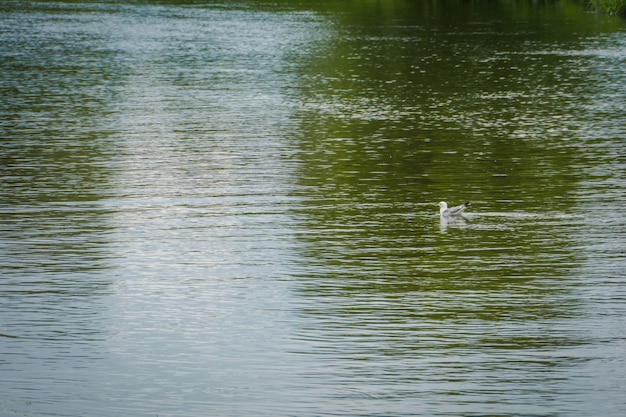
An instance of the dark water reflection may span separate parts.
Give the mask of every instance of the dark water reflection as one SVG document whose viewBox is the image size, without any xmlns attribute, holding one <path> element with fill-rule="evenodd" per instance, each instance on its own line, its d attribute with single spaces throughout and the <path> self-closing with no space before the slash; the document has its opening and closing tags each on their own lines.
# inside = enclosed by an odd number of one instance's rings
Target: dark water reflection
<svg viewBox="0 0 626 417">
<path fill-rule="evenodd" d="M 621 416 L 624 412 L 625 221 L 617 208 L 624 198 L 625 24 L 612 18 L 586 14 L 566 1 L 540 5 L 518 2 L 360 2 L 278 2 L 147 2 L 143 3 L 7 2 L 0 8 L 0 158 L 0 415 L 187 416 L 220 415 L 532 415 Z M 465 219 L 441 222 L 437 214 L 437 202 L 474 201 Z"/>
<path fill-rule="evenodd" d="M 614 122 L 624 99 L 598 89 L 597 76 L 623 97 L 621 57 L 594 45 L 598 40 L 545 39 L 546 22 L 501 19 L 507 13 L 454 19 L 441 26 L 390 13 L 380 23 L 357 21 L 336 28 L 336 35 L 305 68 L 304 103 L 299 116 L 303 121 L 303 165 L 299 183 L 307 190 L 305 254 L 311 265 L 302 290 L 306 296 L 305 316 L 314 319 L 303 335 L 315 353 L 330 369 L 318 369 L 315 378 L 333 378 L 339 392 L 332 398 L 355 410 L 354 415 L 481 414 L 532 415 L 590 413 L 588 392 L 568 378 L 598 359 L 590 331 L 598 323 L 588 317 L 583 270 L 597 262 L 584 242 L 587 233 L 618 213 L 595 217 L 580 207 L 579 190 L 603 155 L 590 151 L 598 137 L 589 131 L 600 128 L 603 143 L 624 139 L 624 130 Z M 474 200 L 468 219 L 443 223 L 431 215 L 439 199 Z M 609 336 L 610 364 L 622 363 L 623 338 Z M 621 385 L 614 373 L 606 369 L 596 374 L 608 391 Z M 551 21 L 551 34 L 562 33 L 568 23 Z M 623 241 L 624 222 L 616 219 L 615 239 Z M 605 412 L 614 413 L 624 405 L 611 401 L 604 404 Z M 611 301 L 612 308 L 623 311 L 622 292 Z M 623 51 L 622 35 L 605 38 Z M 611 334 L 620 334 L 624 327 L 613 321 Z"/>
</svg>

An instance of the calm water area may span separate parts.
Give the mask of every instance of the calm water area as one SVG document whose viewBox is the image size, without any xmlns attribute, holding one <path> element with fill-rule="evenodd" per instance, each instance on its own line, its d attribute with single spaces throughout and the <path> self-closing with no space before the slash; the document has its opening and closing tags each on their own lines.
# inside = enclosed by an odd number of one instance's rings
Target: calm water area
<svg viewBox="0 0 626 417">
<path fill-rule="evenodd" d="M 89 416 L 201 417 L 208 416 L 575 416 L 623 417 L 626 408 L 626 20 L 587 12 L 570 1 L 205 1 L 1 1 L 0 10 L 0 417 Z M 440 221 L 438 201 L 473 202 L 464 219 Z"/>
</svg>

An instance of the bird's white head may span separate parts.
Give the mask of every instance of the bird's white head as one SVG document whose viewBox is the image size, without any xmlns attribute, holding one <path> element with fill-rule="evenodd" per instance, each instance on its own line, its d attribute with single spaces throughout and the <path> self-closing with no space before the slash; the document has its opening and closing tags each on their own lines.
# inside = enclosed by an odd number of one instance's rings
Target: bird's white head
<svg viewBox="0 0 626 417">
<path fill-rule="evenodd" d="M 447 203 L 442 201 L 440 203 L 439 201 L 440 213 L 442 215 L 445 210 L 447 210 Z"/>
</svg>

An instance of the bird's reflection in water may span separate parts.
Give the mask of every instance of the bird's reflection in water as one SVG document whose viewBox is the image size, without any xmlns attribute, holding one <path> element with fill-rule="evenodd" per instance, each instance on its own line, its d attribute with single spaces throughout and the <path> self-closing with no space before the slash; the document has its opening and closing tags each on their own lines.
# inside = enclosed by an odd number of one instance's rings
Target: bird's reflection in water
<svg viewBox="0 0 626 417">
<path fill-rule="evenodd" d="M 445 233 L 448 228 L 454 228 L 463 229 L 468 227 L 469 223 L 467 218 L 459 216 L 460 217 L 448 217 L 440 216 L 440 232 Z"/>
</svg>

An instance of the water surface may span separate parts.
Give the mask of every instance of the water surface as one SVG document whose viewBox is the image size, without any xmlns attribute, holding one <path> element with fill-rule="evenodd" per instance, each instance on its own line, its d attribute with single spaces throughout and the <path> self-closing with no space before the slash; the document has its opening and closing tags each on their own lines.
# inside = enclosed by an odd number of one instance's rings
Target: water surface
<svg viewBox="0 0 626 417">
<path fill-rule="evenodd" d="M 146 2 L 142 3 L 6 2 L 0 10 L 0 158 L 0 414 L 28 416 L 203 416 L 207 415 L 340 416 L 458 415 L 463 416 L 622 416 L 625 411 L 626 223 L 617 208 L 625 198 L 626 25 L 621 20 L 584 13 L 566 2 L 540 6 L 517 3 L 403 2 L 366 4 L 284 2 Z M 437 213 L 437 202 L 474 202 L 465 219 L 441 222 Z"/>
</svg>

